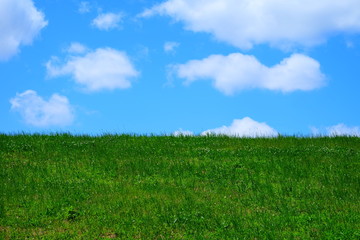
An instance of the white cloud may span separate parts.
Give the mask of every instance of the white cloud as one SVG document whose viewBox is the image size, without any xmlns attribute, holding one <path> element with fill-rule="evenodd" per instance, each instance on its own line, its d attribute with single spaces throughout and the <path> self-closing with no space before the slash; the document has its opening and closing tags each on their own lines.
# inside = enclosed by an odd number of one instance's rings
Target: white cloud
<svg viewBox="0 0 360 240">
<path fill-rule="evenodd" d="M 123 16 L 121 13 L 117 14 L 113 13 L 108 13 L 104 14 L 101 14 L 96 17 L 92 22 L 92 25 L 96 27 L 101 30 L 111 30 L 109 29 L 119 28 L 119 24 L 121 21 Z"/>
<path fill-rule="evenodd" d="M 66 50 L 68 52 L 74 54 L 80 54 L 84 53 L 88 51 L 87 47 L 77 42 L 73 42 Z"/>
<path fill-rule="evenodd" d="M 47 24 L 44 18 L 44 14 L 36 9 L 32 0 L 24 0 L 20 1 L 10 0 L 1 0 L 0 5 L 0 60 L 7 60 L 19 52 L 20 45 L 30 45 L 38 34 L 42 28 L 44 28 Z"/>
<path fill-rule="evenodd" d="M 339 125 L 332 126 L 327 128 L 327 132 L 329 136 L 355 136 L 360 137 L 360 127 L 349 127 L 344 124 L 337 124 Z"/>
<path fill-rule="evenodd" d="M 269 126 L 265 123 L 260 123 L 255 121 L 248 117 L 246 117 L 242 119 L 235 119 L 230 126 L 223 126 L 219 128 L 211 129 L 203 132 L 201 135 L 209 135 L 207 134 L 223 135 L 241 137 L 248 137 L 252 138 L 259 137 L 276 137 L 278 136 L 278 132 Z"/>
<path fill-rule="evenodd" d="M 164 47 L 164 51 L 167 53 L 174 53 L 176 48 L 179 47 L 180 44 L 177 42 L 165 42 Z"/>
<path fill-rule="evenodd" d="M 294 54 L 284 60 L 275 66 L 268 67 L 260 63 L 254 56 L 246 55 L 239 53 L 234 53 L 227 56 L 219 55 L 213 55 L 201 60 L 192 60 L 184 64 L 173 65 L 172 70 L 180 77 L 186 79 L 185 83 L 188 84 L 203 79 L 209 79 L 213 81 L 214 87 L 225 94 L 230 95 L 243 89 L 262 88 L 272 90 L 279 90 L 285 92 L 290 92 L 298 90 L 306 91 L 315 89 L 324 85 L 325 79 L 324 75 L 320 72 L 320 64 L 315 60 L 302 54 Z"/>
<path fill-rule="evenodd" d="M 79 12 L 83 14 L 86 13 L 90 12 L 91 6 L 90 8 L 90 3 L 85 1 L 81 1 L 83 2 L 80 2 L 79 8 Z"/>
<path fill-rule="evenodd" d="M 145 17 L 149 17 L 155 15 L 166 15 L 170 16 L 177 21 L 183 22 L 186 29 L 198 32 L 207 32 L 212 34 L 218 39 L 229 43 L 243 49 L 251 49 L 253 45 L 266 43 L 282 48 L 286 48 L 299 45 L 302 46 L 311 46 L 319 44 L 325 41 L 329 36 L 340 33 L 360 33 L 360 9 L 358 0 L 319 0 L 315 1 L 311 0 L 264 0 L 168 0 L 156 6 L 143 12 L 140 16 Z"/>
<path fill-rule="evenodd" d="M 193 132 L 186 130 L 178 129 L 180 130 L 175 131 L 172 135 L 177 137 L 180 136 L 193 136 L 194 134 Z"/>
<path fill-rule="evenodd" d="M 63 126 L 70 125 L 74 120 L 74 115 L 72 107 L 66 97 L 57 94 L 53 94 L 47 102 L 33 90 L 28 90 L 24 92 L 17 95 L 10 100 L 11 105 L 11 109 L 20 113 L 26 123 L 38 127 Z"/>
<path fill-rule="evenodd" d="M 131 87 L 131 79 L 139 75 L 127 55 L 123 52 L 110 48 L 99 48 L 94 51 L 91 51 L 82 56 L 70 56 L 65 64 L 59 66 L 59 62 L 58 58 L 54 57 L 46 64 L 48 76 L 51 77 L 55 77 L 67 75 L 71 75 L 75 82 L 83 86 L 85 90 L 90 92 L 102 90 L 125 89 Z"/>
</svg>

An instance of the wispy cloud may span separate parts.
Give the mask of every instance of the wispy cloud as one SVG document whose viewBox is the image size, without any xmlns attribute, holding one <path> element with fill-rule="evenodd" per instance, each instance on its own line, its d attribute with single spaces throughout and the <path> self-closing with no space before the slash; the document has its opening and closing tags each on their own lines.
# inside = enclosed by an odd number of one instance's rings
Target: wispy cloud
<svg viewBox="0 0 360 240">
<path fill-rule="evenodd" d="M 79 7 L 79 12 L 83 14 L 85 13 L 89 13 L 91 11 L 91 7 L 89 2 L 85 1 L 81 1 L 83 2 L 80 2 Z"/>
<path fill-rule="evenodd" d="M 14 98 L 10 99 L 11 107 L 13 111 L 19 112 L 25 122 L 30 125 L 38 127 L 61 126 L 71 125 L 74 120 L 74 111 L 67 98 L 58 94 L 54 94 L 50 97 L 48 101 L 45 100 L 34 91 L 32 90 L 28 90 L 24 92 L 16 95 Z"/>
<path fill-rule="evenodd" d="M 354 48 L 355 46 L 354 42 L 352 41 L 346 41 L 346 47 L 349 48 Z"/>
<path fill-rule="evenodd" d="M 242 119 L 235 119 L 230 126 L 223 126 L 218 128 L 207 130 L 200 134 L 203 135 L 213 134 L 218 135 L 223 135 L 241 137 L 248 137 L 252 138 L 259 137 L 274 137 L 278 136 L 278 132 L 274 129 L 269 126 L 265 123 L 260 123 L 248 117 L 246 117 Z"/>
<path fill-rule="evenodd" d="M 173 133 L 172 135 L 175 136 L 192 136 L 195 134 L 191 131 L 185 130 L 180 129 L 174 132 Z"/>
<path fill-rule="evenodd" d="M 225 94 L 230 95 L 245 89 L 260 88 L 271 90 L 276 90 L 284 92 L 290 92 L 298 90 L 307 91 L 322 87 L 325 83 L 325 77 L 321 72 L 319 63 L 315 60 L 307 56 L 300 54 L 294 54 L 284 60 L 275 66 L 268 67 L 259 62 L 254 56 L 246 55 L 239 53 L 234 53 L 227 56 L 219 55 L 212 55 L 204 59 L 198 60 L 192 60 L 184 64 L 175 65 L 171 68 L 178 77 L 186 79 L 185 83 L 189 84 L 195 81 L 202 80 L 212 80 L 214 87 Z"/>
<path fill-rule="evenodd" d="M 72 42 L 74 43 L 71 43 L 69 47 L 66 49 L 66 53 L 67 52 L 71 54 L 82 54 L 87 52 L 88 50 L 88 48 L 84 45 L 77 42 Z"/>
<path fill-rule="evenodd" d="M 360 137 L 360 126 L 347 126 L 346 124 L 340 123 L 339 124 L 331 126 L 324 128 L 325 127 L 320 128 L 316 127 L 310 127 L 311 133 L 314 136 L 353 136 Z"/>
<path fill-rule="evenodd" d="M 58 63 L 59 59 L 54 57 L 46 63 L 47 72 L 49 77 L 56 77 L 68 75 L 72 76 L 76 83 L 84 87 L 84 90 L 91 92 L 103 90 L 123 89 L 130 88 L 132 83 L 132 79 L 138 76 L 139 72 L 135 68 L 126 54 L 126 53 L 110 48 L 99 48 L 95 50 L 87 52 L 84 56 L 74 56 L 70 55 L 66 63 L 62 65 Z"/>
<path fill-rule="evenodd" d="M 32 0 L 24 0 L 20 1 L 8 0 L 2 0 L 0 4 L 0 60 L 7 60 L 19 52 L 20 45 L 30 45 L 34 39 L 39 33 L 48 23 L 45 19 L 44 14 L 40 11 L 36 9 Z"/>
<path fill-rule="evenodd" d="M 317 0 L 316 3 L 312 0 L 250 0 L 210 0 L 206 1 L 202 0 L 168 0 L 144 11 L 140 16 L 145 17 L 150 17 L 154 15 L 166 15 L 184 23 L 186 29 L 198 32 L 207 32 L 212 34 L 218 39 L 229 43 L 243 49 L 248 49 L 257 44 L 268 44 L 282 48 L 288 48 L 292 46 L 313 46 L 324 42 L 330 35 L 341 33 L 349 33 L 360 32 L 360 21 L 359 0 L 353 0 L 332 1 L 326 0 Z"/>
<path fill-rule="evenodd" d="M 120 28 L 120 22 L 122 21 L 123 15 L 122 13 L 116 13 L 118 14 L 112 13 L 104 13 L 106 14 L 101 14 L 96 17 L 92 22 L 92 25 L 101 30 L 108 30 L 118 28 Z"/>
<path fill-rule="evenodd" d="M 173 53 L 177 50 L 175 49 L 180 46 L 180 43 L 176 42 L 165 42 L 164 47 L 164 51 L 167 53 Z"/>
</svg>

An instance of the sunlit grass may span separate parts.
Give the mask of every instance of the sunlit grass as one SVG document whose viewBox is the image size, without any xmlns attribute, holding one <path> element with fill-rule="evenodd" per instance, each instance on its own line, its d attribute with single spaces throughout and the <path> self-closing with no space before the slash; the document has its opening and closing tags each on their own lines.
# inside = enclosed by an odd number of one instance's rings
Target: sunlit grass
<svg viewBox="0 0 360 240">
<path fill-rule="evenodd" d="M 0 224 L 0 236 L 6 239 L 234 239 L 360 239 L 360 138 L 344 137 L 299 138 L 295 137 L 261 138 L 252 139 L 208 136 L 198 137 L 107 135 L 95 137 L 65 134 L 43 135 L 4 135 L 0 136 L 1 185 Z"/>
</svg>

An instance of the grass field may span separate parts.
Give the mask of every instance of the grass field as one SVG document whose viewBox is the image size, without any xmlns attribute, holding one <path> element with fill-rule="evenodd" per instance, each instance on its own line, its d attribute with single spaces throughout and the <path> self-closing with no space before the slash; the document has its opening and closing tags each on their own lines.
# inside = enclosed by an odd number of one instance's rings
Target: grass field
<svg viewBox="0 0 360 240">
<path fill-rule="evenodd" d="M 350 137 L 326 137 L 312 138 L 280 137 L 271 139 L 259 138 L 252 139 L 208 136 L 194 137 L 109 135 L 95 137 L 64 134 L 44 135 L 12 135 L 0 134 L 1 187 L 0 198 L 0 238 L 9 239 L 221 239 L 360 239 L 360 138 Z"/>
</svg>

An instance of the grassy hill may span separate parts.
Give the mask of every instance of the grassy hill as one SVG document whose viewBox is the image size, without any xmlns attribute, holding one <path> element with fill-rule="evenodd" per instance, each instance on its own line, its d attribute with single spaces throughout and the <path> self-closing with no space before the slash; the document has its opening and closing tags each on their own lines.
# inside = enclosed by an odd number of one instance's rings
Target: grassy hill
<svg viewBox="0 0 360 240">
<path fill-rule="evenodd" d="M 44 135 L 9 135 L 1 134 L 0 142 L 0 238 L 9 239 L 221 239 L 360 239 L 360 137 L 309 138 L 283 137 L 270 139 L 260 138 L 252 139 L 208 136 L 198 137 L 107 135 L 95 137 L 64 134 Z"/>
</svg>

